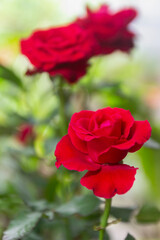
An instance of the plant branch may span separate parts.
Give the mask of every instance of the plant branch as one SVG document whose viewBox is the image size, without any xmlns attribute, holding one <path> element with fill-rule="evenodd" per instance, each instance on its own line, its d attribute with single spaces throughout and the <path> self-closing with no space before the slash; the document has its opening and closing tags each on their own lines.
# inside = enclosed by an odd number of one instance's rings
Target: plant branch
<svg viewBox="0 0 160 240">
<path fill-rule="evenodd" d="M 101 218 L 100 226 L 99 235 L 99 240 L 103 240 L 104 238 L 105 228 L 107 225 L 109 215 L 111 206 L 111 200 L 113 199 L 106 199 L 105 203 L 105 207 L 104 212 Z"/>
</svg>

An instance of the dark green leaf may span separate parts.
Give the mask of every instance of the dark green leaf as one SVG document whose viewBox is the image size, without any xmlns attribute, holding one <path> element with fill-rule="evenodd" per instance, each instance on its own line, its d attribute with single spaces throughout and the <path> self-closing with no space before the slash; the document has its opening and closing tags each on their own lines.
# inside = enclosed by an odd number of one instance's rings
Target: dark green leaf
<svg viewBox="0 0 160 240">
<path fill-rule="evenodd" d="M 25 240 L 42 240 L 42 238 L 36 234 L 34 233 L 32 233 L 30 234 L 23 239 Z"/>
<path fill-rule="evenodd" d="M 121 219 L 121 221 L 126 222 L 128 222 L 130 219 L 132 212 L 133 214 L 134 209 L 132 208 L 124 208 L 116 207 L 112 207 L 111 210 L 111 215 L 117 218 L 117 219 Z"/>
<path fill-rule="evenodd" d="M 128 234 L 126 238 L 124 239 L 127 240 L 136 240 L 134 237 L 129 234 Z"/>
<path fill-rule="evenodd" d="M 27 205 L 35 211 L 43 211 L 41 212 L 51 209 L 53 209 L 53 205 L 49 203 L 45 200 L 38 200 L 40 201 L 28 202 Z"/>
<path fill-rule="evenodd" d="M 92 195 L 87 195 L 85 196 L 77 196 L 69 202 L 57 208 L 55 211 L 58 213 L 65 215 L 79 214 L 83 216 L 85 216 L 89 215 L 98 209 L 100 202 L 100 200 Z"/>
<path fill-rule="evenodd" d="M 3 240 L 16 240 L 20 239 L 26 235 L 27 234 L 31 232 L 32 230 L 36 225 L 40 218 L 41 218 L 42 214 L 38 212 L 33 212 L 35 213 L 29 213 L 21 215 L 21 216 L 14 220 L 12 220 L 8 228 L 4 233 L 3 238 Z"/>
<path fill-rule="evenodd" d="M 160 221 L 160 210 L 154 206 L 144 205 L 140 210 L 136 217 L 136 220 L 141 223 L 151 223 Z"/>
<path fill-rule="evenodd" d="M 23 85 L 21 79 L 11 70 L 6 67 L 5 67 L 1 65 L 0 66 L 0 79 L 4 79 L 14 84 L 19 87 L 23 88 Z"/>
</svg>

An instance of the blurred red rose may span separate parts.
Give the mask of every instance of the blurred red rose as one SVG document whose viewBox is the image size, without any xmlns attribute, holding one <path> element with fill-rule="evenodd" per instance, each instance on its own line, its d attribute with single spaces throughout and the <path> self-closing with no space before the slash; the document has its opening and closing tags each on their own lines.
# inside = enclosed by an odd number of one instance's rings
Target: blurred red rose
<svg viewBox="0 0 160 240">
<path fill-rule="evenodd" d="M 136 168 L 126 165 L 121 162 L 124 159 L 128 152 L 134 152 L 140 149 L 143 145 L 151 136 L 151 128 L 148 121 L 135 121 L 130 112 L 123 109 L 106 107 L 108 108 L 101 109 L 97 111 L 89 111 L 85 110 L 74 114 L 71 119 L 68 130 L 68 134 L 61 139 L 56 148 L 55 155 L 57 160 L 56 165 L 57 169 L 62 165 L 68 169 L 80 171 L 88 170 L 88 171 L 81 180 L 81 184 L 89 189 L 93 190 L 95 195 L 100 197 L 109 198 L 113 197 L 116 194 L 123 194 L 131 188 L 135 179 Z"/>
<path fill-rule="evenodd" d="M 60 75 L 64 77 L 70 84 L 75 82 L 86 73 L 86 70 L 88 65 L 87 61 L 92 55 L 93 48 L 94 44 L 92 37 L 88 37 L 88 31 L 83 29 L 76 24 L 72 24 L 67 26 L 63 27 L 52 28 L 47 30 L 36 31 L 28 38 L 21 41 L 21 50 L 23 54 L 27 56 L 30 61 L 35 67 L 35 69 L 31 71 L 29 70 L 26 74 L 33 74 L 39 72 L 48 72 L 51 76 Z"/>
<path fill-rule="evenodd" d="M 87 15 L 86 17 L 77 19 L 76 23 L 80 25 L 83 28 L 90 31 L 97 43 L 97 47 L 93 50 L 95 50 L 95 54 L 108 54 L 116 50 L 120 50 L 125 52 L 129 52 L 134 45 L 134 33 L 128 29 L 128 26 L 131 21 L 135 18 L 137 14 L 136 10 L 131 8 L 122 10 L 116 13 L 112 13 L 109 9 L 107 5 L 102 5 L 99 10 L 95 11 L 91 11 L 88 7 L 87 10 Z"/>
<path fill-rule="evenodd" d="M 16 135 L 16 139 L 22 144 L 26 145 L 30 143 L 30 142 L 34 140 L 35 136 L 35 134 L 34 130 L 33 125 L 26 123 L 27 124 L 22 124 L 18 129 L 18 131 Z"/>
</svg>

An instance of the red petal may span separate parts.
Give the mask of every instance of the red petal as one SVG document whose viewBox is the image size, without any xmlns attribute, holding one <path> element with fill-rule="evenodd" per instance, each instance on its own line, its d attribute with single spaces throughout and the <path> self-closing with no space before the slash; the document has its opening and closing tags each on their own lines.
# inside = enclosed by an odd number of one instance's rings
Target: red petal
<svg viewBox="0 0 160 240">
<path fill-rule="evenodd" d="M 90 65 L 86 62 L 88 61 L 84 59 L 82 64 L 82 61 L 76 61 L 75 63 L 71 63 L 65 64 L 67 63 L 59 64 L 55 65 L 57 66 L 51 66 L 53 67 L 49 70 L 45 70 L 52 76 L 54 76 L 59 75 L 64 77 L 69 84 L 72 84 L 78 81 L 79 79 L 80 78 L 86 74 L 87 67 Z M 45 65 L 46 67 L 46 62 Z M 44 72 L 44 69 L 43 70 Z"/>
<path fill-rule="evenodd" d="M 98 124 L 102 123 L 108 119 L 112 119 L 112 121 L 117 119 L 117 118 L 121 119 L 121 126 L 120 131 L 121 129 L 121 134 L 126 138 L 128 137 L 130 130 L 134 123 L 134 119 L 129 110 L 127 110 L 119 108 L 114 108 L 106 107 L 108 108 L 101 109 L 96 111 L 95 113 L 91 118 L 89 126 L 89 130 L 92 131 L 95 129 L 96 131 L 97 127 L 99 130 Z M 118 133 L 119 135 L 119 129 L 115 126 L 118 132 L 117 133 L 115 132 L 114 134 L 116 137 Z M 102 135 L 104 136 L 104 130 Z"/>
<path fill-rule="evenodd" d="M 125 158 L 127 154 L 127 151 L 126 150 L 122 150 L 116 149 L 111 147 L 109 150 L 100 155 L 98 159 L 98 163 L 107 163 L 114 164 L 119 162 Z"/>
<path fill-rule="evenodd" d="M 70 122 L 68 130 L 68 133 L 73 145 L 80 151 L 87 153 L 88 151 L 87 149 L 86 142 L 82 140 L 82 139 L 77 136 L 78 132 L 80 135 L 80 132 L 79 131 L 83 129 L 78 128 L 80 127 L 76 125 L 79 120 L 82 119 L 90 119 L 90 118 L 94 112 L 92 111 L 83 110 L 78 113 L 73 114 L 73 115 Z M 86 134 L 84 134 L 85 130 L 84 128 L 83 131 L 83 135 L 81 131 L 81 133 L 84 137 L 85 138 L 89 132 L 88 132 L 86 128 Z"/>
<path fill-rule="evenodd" d="M 96 196 L 106 198 L 111 198 L 116 194 L 123 194 L 129 191 L 133 184 L 135 179 L 135 176 L 137 168 L 121 164 L 123 165 L 112 165 L 114 166 L 107 165 L 103 165 L 101 169 L 97 171 L 90 171 L 85 174 L 81 179 L 80 183 L 87 188 L 93 191 Z"/>
<path fill-rule="evenodd" d="M 88 151 L 87 147 L 87 143 L 79 138 L 78 137 L 75 132 L 72 128 L 73 127 L 69 126 L 68 131 L 69 136 L 73 145 L 80 151 L 84 153 L 87 153 Z"/>
<path fill-rule="evenodd" d="M 127 151 L 125 150 L 121 150 L 113 148 L 112 147 L 117 141 L 117 139 L 113 137 L 114 138 L 106 138 L 102 137 L 104 138 L 95 139 L 87 143 L 89 156 L 96 162 L 99 163 L 103 164 L 104 163 L 110 163 L 112 164 L 120 162 L 127 154 Z"/>
<path fill-rule="evenodd" d="M 110 138 L 100 137 L 102 138 L 97 138 L 92 140 L 88 142 L 87 141 L 88 152 L 90 156 L 95 160 L 93 161 L 97 161 L 100 154 L 104 152 L 106 149 L 106 151 L 109 150 L 110 146 L 115 144 L 116 140 L 115 138 Z"/>
<path fill-rule="evenodd" d="M 69 135 L 65 135 L 56 146 L 55 155 L 57 160 L 56 165 L 57 169 L 58 168 L 62 165 L 66 168 L 70 170 L 82 171 L 86 170 L 90 170 L 94 171 L 100 168 L 100 165 L 93 162 L 92 161 L 87 155 L 77 150 L 73 145 L 69 137 Z"/>
<path fill-rule="evenodd" d="M 140 149 L 146 141 L 150 138 L 151 134 L 151 127 L 148 121 L 147 120 L 145 121 L 135 121 L 135 122 L 133 126 L 130 131 L 129 140 L 124 143 L 117 145 L 114 146 L 114 148 L 123 150 L 127 150 L 131 152 L 134 152 Z"/>
<path fill-rule="evenodd" d="M 137 11 L 135 9 L 131 8 L 129 9 L 125 9 L 116 13 L 117 14 L 113 15 L 113 19 L 117 24 L 120 27 L 118 28 L 126 27 L 137 15 Z"/>
</svg>

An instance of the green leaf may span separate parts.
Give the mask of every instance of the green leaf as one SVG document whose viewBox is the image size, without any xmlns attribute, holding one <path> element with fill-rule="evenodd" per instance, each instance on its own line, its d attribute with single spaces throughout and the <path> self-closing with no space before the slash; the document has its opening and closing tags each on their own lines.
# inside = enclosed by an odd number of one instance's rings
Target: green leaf
<svg viewBox="0 0 160 240">
<path fill-rule="evenodd" d="M 1 65 L 0 66 L 0 79 L 4 79 L 14 84 L 19 87 L 24 88 L 24 87 L 20 78 L 11 70 L 6 67 L 5 67 Z"/>
<path fill-rule="evenodd" d="M 159 175 L 160 163 L 159 159 L 160 153 L 160 149 L 155 150 L 157 149 L 146 148 L 142 148 L 138 153 L 141 159 L 141 163 L 143 167 L 145 175 L 146 175 L 147 181 L 149 181 L 148 187 L 150 187 L 150 190 L 153 197 L 160 198 L 160 188 L 158 183 L 160 182 L 160 173 Z"/>
<path fill-rule="evenodd" d="M 111 207 L 111 212 L 110 212 L 112 216 L 113 216 L 118 219 L 121 219 L 121 221 L 126 222 L 128 222 L 129 221 L 132 214 L 134 210 L 133 208 L 125 208 L 115 207 Z"/>
<path fill-rule="evenodd" d="M 36 234 L 34 233 L 32 233 L 30 234 L 23 239 L 25 240 L 42 240 L 42 238 Z"/>
<path fill-rule="evenodd" d="M 144 205 L 140 210 L 136 217 L 136 220 L 141 223 L 151 223 L 160 221 L 160 210 L 154 206 Z"/>
<path fill-rule="evenodd" d="M 80 214 L 81 216 L 85 216 L 89 215 L 94 212 L 99 208 L 100 200 L 92 195 L 86 195 L 84 196 L 77 196 L 69 202 L 57 208 L 57 209 L 54 211 L 58 213 L 67 216 L 65 215 Z"/>
<path fill-rule="evenodd" d="M 40 218 L 41 218 L 42 214 L 38 212 L 34 212 L 32 213 L 27 213 L 22 215 L 16 219 L 11 221 L 11 222 L 8 228 L 4 233 L 2 240 L 17 240 L 22 238 L 27 234 L 31 232 L 32 230 L 36 225 Z"/>
<path fill-rule="evenodd" d="M 124 239 L 127 240 L 136 240 L 134 237 L 129 234 L 128 234 L 126 238 Z"/>
<path fill-rule="evenodd" d="M 54 205 L 53 207 L 53 204 L 49 203 L 45 200 L 38 200 L 40 201 L 36 201 L 28 202 L 27 204 L 31 209 L 35 211 L 42 212 L 48 210 L 53 209 Z"/>
</svg>

